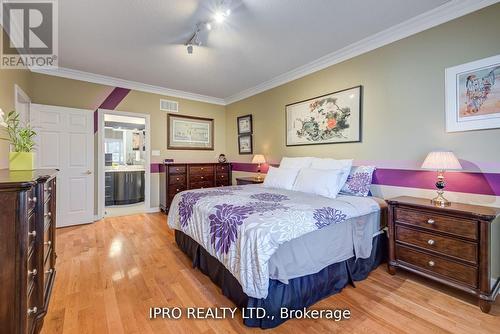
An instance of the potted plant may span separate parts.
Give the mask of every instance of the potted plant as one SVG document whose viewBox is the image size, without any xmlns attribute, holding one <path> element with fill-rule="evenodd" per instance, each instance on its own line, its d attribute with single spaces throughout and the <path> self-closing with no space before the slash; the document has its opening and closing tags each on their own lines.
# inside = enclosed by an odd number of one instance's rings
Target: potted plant
<svg viewBox="0 0 500 334">
<path fill-rule="evenodd" d="M 2 138 L 2 139 L 9 141 L 11 146 L 11 151 L 9 154 L 9 170 L 31 170 L 35 169 L 34 158 L 34 148 L 35 144 L 34 139 L 36 133 L 29 124 L 22 126 L 19 114 L 13 110 L 4 119 L 4 113 L 0 108 L 0 126 L 5 127 L 9 138 Z"/>
</svg>

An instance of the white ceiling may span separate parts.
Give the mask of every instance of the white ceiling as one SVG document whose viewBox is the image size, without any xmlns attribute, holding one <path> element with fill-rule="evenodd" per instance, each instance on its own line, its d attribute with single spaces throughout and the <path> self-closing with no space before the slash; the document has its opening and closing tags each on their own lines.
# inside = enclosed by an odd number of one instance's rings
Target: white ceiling
<svg viewBox="0 0 500 334">
<path fill-rule="evenodd" d="M 184 44 L 193 32 L 196 22 L 209 20 L 213 14 L 217 0 L 59 0 L 59 66 L 65 68 L 224 99 L 251 88 L 359 41 L 445 4 L 447 0 L 232 0 L 232 14 L 226 22 L 203 35 L 203 47 L 195 47 L 193 55 L 188 55 Z"/>
</svg>

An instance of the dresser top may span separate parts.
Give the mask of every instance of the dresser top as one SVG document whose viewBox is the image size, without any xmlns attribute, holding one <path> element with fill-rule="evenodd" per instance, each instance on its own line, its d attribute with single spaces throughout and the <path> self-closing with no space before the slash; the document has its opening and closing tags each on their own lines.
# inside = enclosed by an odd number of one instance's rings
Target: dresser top
<svg viewBox="0 0 500 334">
<path fill-rule="evenodd" d="M 390 204 L 401 204 L 445 213 L 467 215 L 490 221 L 494 220 L 498 216 L 500 215 L 500 208 L 483 206 L 461 203 L 452 202 L 450 206 L 444 207 L 438 207 L 432 204 L 430 199 L 406 196 L 402 196 L 386 200 Z"/>
<path fill-rule="evenodd" d="M 43 182 L 53 177 L 59 170 L 53 169 L 41 169 L 29 171 L 11 171 L 7 169 L 0 169 L 0 189 L 11 188 L 22 188 L 31 187 L 35 183 L 39 182 Z"/>
<path fill-rule="evenodd" d="M 229 162 L 222 163 L 218 162 L 179 162 L 169 163 L 171 162 L 164 162 L 161 164 L 166 165 L 172 166 L 179 165 L 226 165 L 231 163 Z"/>
</svg>

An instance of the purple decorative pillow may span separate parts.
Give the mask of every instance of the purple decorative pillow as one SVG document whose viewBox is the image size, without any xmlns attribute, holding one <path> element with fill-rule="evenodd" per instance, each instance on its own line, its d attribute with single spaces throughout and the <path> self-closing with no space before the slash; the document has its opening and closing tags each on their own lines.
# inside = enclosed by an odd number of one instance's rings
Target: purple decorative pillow
<svg viewBox="0 0 500 334">
<path fill-rule="evenodd" d="M 370 186 L 372 182 L 373 171 L 374 172 L 376 168 L 373 166 L 360 166 L 356 167 L 352 167 L 352 168 L 346 182 L 342 188 L 340 194 L 357 196 L 364 197 L 368 196 L 370 191 Z"/>
</svg>

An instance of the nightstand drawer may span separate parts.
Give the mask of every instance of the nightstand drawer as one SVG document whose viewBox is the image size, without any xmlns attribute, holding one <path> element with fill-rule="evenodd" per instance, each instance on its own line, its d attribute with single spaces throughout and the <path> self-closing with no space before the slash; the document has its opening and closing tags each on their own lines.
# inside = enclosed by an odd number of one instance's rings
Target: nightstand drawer
<svg viewBox="0 0 500 334">
<path fill-rule="evenodd" d="M 410 229 L 397 225 L 396 228 L 396 241 L 401 242 L 436 252 L 475 264 L 477 263 L 477 244 L 475 243 L 437 235 L 421 231 Z"/>
<path fill-rule="evenodd" d="M 186 182 L 186 176 L 182 174 L 179 174 L 175 175 L 170 175 L 169 178 L 169 185 L 184 185 Z"/>
<path fill-rule="evenodd" d="M 461 237 L 477 240 L 478 230 L 477 222 L 472 220 L 467 220 L 424 211 L 416 211 L 404 208 L 395 208 L 395 222 L 413 225 L 432 231 L 438 231 Z"/>
<path fill-rule="evenodd" d="M 478 274 L 476 268 L 470 266 L 457 263 L 443 258 L 418 251 L 400 245 L 396 245 L 396 260 L 415 266 L 424 270 L 444 276 L 448 278 L 468 285 L 472 287 L 477 287 L 477 278 Z"/>
</svg>

